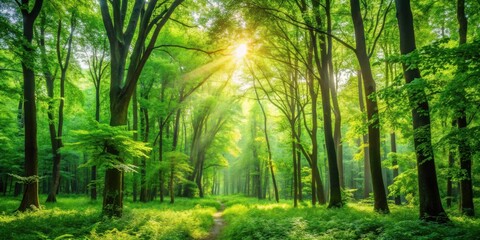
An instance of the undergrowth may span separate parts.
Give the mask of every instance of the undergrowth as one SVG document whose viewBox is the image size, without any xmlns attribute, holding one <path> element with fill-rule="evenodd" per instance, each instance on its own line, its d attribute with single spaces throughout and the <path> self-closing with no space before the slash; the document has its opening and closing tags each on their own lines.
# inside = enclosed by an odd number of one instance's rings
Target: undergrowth
<svg viewBox="0 0 480 240">
<path fill-rule="evenodd" d="M 433 223 L 428 223 L 418 220 L 418 209 L 411 207 L 403 206 L 399 207 L 391 205 L 391 214 L 385 215 L 373 212 L 372 205 L 352 203 L 340 209 L 328 209 L 324 206 L 311 207 L 306 204 L 298 208 L 293 208 L 290 202 L 276 204 L 254 203 L 250 200 L 245 204 L 236 201 L 225 210 L 224 215 L 227 225 L 221 239 L 240 239 L 244 240 L 253 239 L 293 239 L 297 240 L 308 239 L 403 239 L 407 240 L 414 239 L 479 239 L 480 233 L 480 220 L 463 217 L 450 213 L 451 223 L 444 225 Z"/>
<path fill-rule="evenodd" d="M 441 225 L 418 220 L 418 209 L 411 206 L 400 206 L 390 205 L 391 213 L 386 215 L 375 213 L 371 204 L 365 203 L 351 203 L 340 209 L 328 209 L 324 206 L 311 207 L 306 201 L 297 208 L 293 208 L 291 201 L 282 201 L 278 203 L 239 196 L 228 196 L 200 199 L 186 199 L 178 198 L 174 205 L 157 201 L 146 203 L 134 203 L 127 201 L 124 207 L 124 216 L 120 218 L 106 218 L 101 216 L 101 201 L 93 202 L 85 197 L 70 197 L 60 196 L 57 204 L 43 204 L 42 209 L 38 211 L 25 213 L 15 213 L 11 212 L 19 205 L 19 198 L 0 197 L 0 239 L 206 239 L 214 223 L 212 214 L 220 208 L 220 200 L 225 206 L 224 217 L 226 224 L 219 239 L 233 240 L 266 239 L 293 239 L 297 240 L 324 239 L 406 239 L 480 239 L 480 220 L 461 216 L 456 209 L 449 209 L 450 223 Z"/>
<path fill-rule="evenodd" d="M 215 199 L 176 199 L 175 204 L 161 203 L 157 201 L 148 203 L 125 203 L 123 218 L 111 218 L 101 217 L 101 202 L 92 202 L 87 198 L 83 197 L 67 198 L 59 196 L 59 203 L 51 204 L 43 204 L 41 211 L 18 213 L 11 212 L 19 205 L 19 200 L 12 198 L 0 198 L 0 239 L 121 239 L 201 239 L 207 236 L 213 224 L 212 214 L 221 206 Z"/>
</svg>

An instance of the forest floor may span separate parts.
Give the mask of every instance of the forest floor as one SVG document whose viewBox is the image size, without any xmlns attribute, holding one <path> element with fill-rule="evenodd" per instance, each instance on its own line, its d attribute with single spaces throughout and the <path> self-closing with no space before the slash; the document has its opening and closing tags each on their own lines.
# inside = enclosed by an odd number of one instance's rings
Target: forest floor
<svg viewBox="0 0 480 240">
<path fill-rule="evenodd" d="M 0 197 L 0 239 L 176 239 L 180 240 L 187 239 L 243 239 L 366 239 L 480 239 L 480 220 L 476 218 L 468 218 L 458 215 L 457 209 L 448 209 L 451 222 L 447 224 L 426 223 L 418 220 L 418 209 L 412 206 L 391 206 L 391 214 L 383 215 L 374 212 L 370 203 L 350 203 L 340 209 L 328 209 L 324 206 L 312 207 L 303 202 L 298 208 L 293 208 L 291 201 L 275 202 L 238 196 L 218 197 L 210 197 L 203 199 L 176 199 L 175 204 L 154 202 L 136 204 L 126 199 L 123 217 L 110 219 L 101 216 L 101 201 L 91 201 L 83 196 L 68 196 L 60 195 L 56 204 L 43 204 L 42 210 L 26 213 L 13 213 L 21 199 L 10 197 Z M 46 196 L 41 196 L 41 203 L 45 202 Z"/>
</svg>

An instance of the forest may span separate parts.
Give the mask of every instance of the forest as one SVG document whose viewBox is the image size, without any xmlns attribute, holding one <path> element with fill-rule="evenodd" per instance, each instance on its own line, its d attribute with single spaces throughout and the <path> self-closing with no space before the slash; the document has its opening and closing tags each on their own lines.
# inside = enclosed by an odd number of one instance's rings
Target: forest
<svg viewBox="0 0 480 240">
<path fill-rule="evenodd" d="M 480 0 L 466 0 L 122 0 L 0 0 L 0 239 L 411 239 L 479 239 L 480 221 L 474 207 L 480 203 L 480 143 L 480 52 Z"/>
</svg>

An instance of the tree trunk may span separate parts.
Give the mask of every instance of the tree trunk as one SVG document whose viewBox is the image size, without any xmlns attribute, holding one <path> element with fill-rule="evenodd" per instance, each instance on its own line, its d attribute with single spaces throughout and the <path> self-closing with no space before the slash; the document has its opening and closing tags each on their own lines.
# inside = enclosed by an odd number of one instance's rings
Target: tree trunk
<svg viewBox="0 0 480 240">
<path fill-rule="evenodd" d="M 292 131 L 291 136 L 292 161 L 293 167 L 293 193 L 294 207 L 298 207 L 298 176 L 297 166 L 298 168 L 297 162 L 296 147 L 295 138 L 296 140 L 295 133 L 295 123 L 290 122 L 290 127 Z"/>
<path fill-rule="evenodd" d="M 447 191 L 446 195 L 447 199 L 446 204 L 447 202 L 447 207 L 451 207 L 453 199 L 454 199 L 453 188 L 452 175 L 451 171 L 453 170 L 455 162 L 455 153 L 454 149 L 449 149 L 448 156 L 448 168 L 450 172 L 448 175 L 447 180 Z M 457 121 L 453 120 L 452 123 L 452 127 L 456 127 L 457 125 Z"/>
<path fill-rule="evenodd" d="M 163 117 L 160 117 L 158 122 L 159 128 L 159 141 L 158 145 L 159 157 L 159 161 L 161 165 L 163 161 L 163 140 L 164 122 Z M 160 202 L 164 202 L 165 179 L 164 172 L 161 168 L 159 171 L 159 181 L 160 187 L 159 185 L 160 197 Z M 172 150 L 175 151 L 175 149 Z"/>
<path fill-rule="evenodd" d="M 419 205 L 420 218 L 427 221 L 444 222 L 448 222 L 449 220 L 442 206 L 438 186 L 433 150 L 431 143 L 431 139 L 430 118 L 428 101 L 424 89 L 408 89 L 408 94 L 409 100 L 412 106 L 412 113 L 414 136 L 414 144 L 416 152 L 417 160 L 418 178 L 420 207 Z M 397 17 L 400 35 L 400 46 L 401 54 L 405 55 L 410 53 L 416 49 L 412 12 L 410 6 L 410 0 L 396 0 Z M 416 79 L 421 79 L 419 68 L 410 68 L 404 62 L 403 66 L 404 74 L 407 85 Z"/>
<path fill-rule="evenodd" d="M 39 206 L 38 191 L 38 159 L 37 136 L 36 108 L 35 85 L 34 60 L 34 50 L 32 46 L 34 23 L 43 5 L 43 0 L 36 0 L 32 10 L 28 12 L 29 0 L 22 0 L 22 3 L 20 7 L 23 19 L 23 39 L 22 43 L 23 52 L 21 62 L 23 75 L 24 97 L 24 116 L 25 146 L 25 161 L 24 165 L 25 173 L 25 177 L 31 178 L 26 182 L 24 184 L 24 193 L 18 211 L 26 211 L 27 209 L 38 208 Z"/>
<path fill-rule="evenodd" d="M 318 52 L 316 39 L 315 37 L 313 43 L 315 50 L 314 49 L 315 60 L 317 64 L 317 68 L 320 73 L 320 88 L 322 97 L 323 117 L 325 141 L 329 170 L 330 196 L 328 208 L 337 207 L 341 207 L 343 204 L 341 195 L 339 175 L 337 158 L 333 137 L 333 133 L 331 123 L 330 89 L 329 86 L 328 74 L 326 71 L 328 67 L 325 54 L 326 54 L 325 37 L 322 37 L 320 45 L 320 49 L 322 56 L 322 61 L 320 62 L 319 52 Z"/>
<path fill-rule="evenodd" d="M 106 0 L 100 0 L 99 3 L 103 21 L 110 44 L 111 75 L 110 76 L 110 111 L 111 115 L 110 126 L 123 126 L 127 124 L 128 105 L 135 89 L 139 78 L 147 60 L 155 47 L 155 43 L 160 32 L 174 11 L 184 0 L 174 0 L 166 9 L 162 17 L 152 17 L 154 11 L 157 7 L 157 1 L 148 1 L 136 0 L 133 4 L 130 16 L 126 16 L 126 14 L 120 14 L 128 5 L 127 1 L 110 0 L 112 12 Z M 106 170 L 105 181 L 105 186 L 103 206 L 103 213 L 108 216 L 114 216 L 121 217 L 123 206 L 122 171 L 114 168 L 111 168 Z M 115 149 L 115 146 L 108 146 L 107 151 L 114 156 L 117 156 L 117 160 L 122 164 L 124 160 L 119 155 L 119 150 Z M 136 36 L 133 48 L 130 54 L 131 46 L 134 36 Z M 126 59 L 130 55 L 129 64 L 126 68 Z M 124 70 L 128 69 L 126 75 Z M 112 18 L 111 12 L 114 13 Z"/>
<path fill-rule="evenodd" d="M 256 134 L 257 130 L 256 123 L 256 116 L 253 116 L 253 125 L 251 130 L 252 136 L 252 147 L 253 145 L 252 154 L 253 163 L 254 169 L 253 182 L 254 188 L 253 186 L 254 195 L 259 199 L 261 199 L 262 186 L 261 183 L 261 171 L 260 160 L 258 156 L 258 151 L 256 141 Z"/>
<path fill-rule="evenodd" d="M 345 188 L 344 177 L 344 170 L 342 141 L 341 130 L 341 114 L 337 94 L 337 89 L 336 82 L 334 76 L 333 62 L 332 58 L 333 54 L 333 42 L 331 34 L 332 30 L 331 5 L 331 0 L 326 0 L 325 2 L 326 6 L 325 11 L 327 22 L 327 32 L 329 35 L 327 36 L 328 50 L 327 56 L 328 60 L 328 68 L 330 84 L 330 88 L 332 101 L 333 111 L 335 119 L 334 124 L 334 131 L 333 136 L 336 148 L 338 168 L 339 172 L 340 184 L 341 188 Z"/>
<path fill-rule="evenodd" d="M 391 152 L 395 154 L 397 153 L 396 136 L 395 132 L 392 132 L 390 135 L 391 147 Z M 397 178 L 399 174 L 399 170 L 397 160 L 395 155 L 392 160 L 393 172 L 393 179 L 395 180 L 396 176 Z M 397 205 L 401 205 L 401 197 L 400 195 L 396 195 L 394 198 L 395 204 Z"/>
<path fill-rule="evenodd" d="M 254 89 L 257 99 L 257 101 L 259 105 L 262 112 L 264 125 L 264 132 L 267 148 L 267 152 L 268 156 L 267 160 L 272 180 L 274 191 L 275 199 L 278 204 L 279 200 L 278 189 L 274 171 L 272 156 L 271 147 L 269 138 L 268 134 L 268 130 L 267 125 L 268 127 L 267 121 L 268 121 L 266 113 L 263 105 L 258 95 L 257 89 L 255 86 Z M 225 193 L 228 194 L 228 192 Z"/>
<path fill-rule="evenodd" d="M 122 171 L 116 168 L 107 168 L 105 175 L 105 182 L 103 202 L 103 214 L 110 217 L 121 217 L 123 212 L 123 176 Z M 110 126 L 126 126 L 126 117 L 128 110 L 128 105 L 124 105 L 119 107 L 111 109 L 111 115 Z M 119 150 L 116 149 L 116 146 L 107 146 L 107 152 L 117 157 L 117 161 L 123 164 L 124 159 L 120 158 L 119 154 Z"/>
<path fill-rule="evenodd" d="M 148 200 L 147 191 L 148 193 L 146 178 L 146 158 L 142 156 L 141 160 L 140 169 L 140 201 L 143 202 L 147 202 Z M 146 143 L 148 142 L 149 132 L 149 116 L 148 111 L 149 110 L 142 106 L 140 108 L 140 121 L 141 125 L 142 141 Z M 148 99 L 148 96 L 145 95 L 145 93 L 142 93 L 144 99 Z"/>
<path fill-rule="evenodd" d="M 471 150 L 466 138 L 462 136 L 459 141 L 459 145 L 458 149 L 460 158 L 460 169 L 466 174 L 460 181 L 460 192 L 461 194 L 460 209 L 462 213 L 468 216 L 475 216 L 473 199 L 472 172 L 472 155 Z M 457 0 L 457 18 L 459 25 L 459 46 L 467 43 L 467 37 L 468 21 L 465 12 L 465 0 Z M 460 132 L 464 132 L 468 125 L 465 107 L 461 107 L 457 121 L 457 125 Z M 465 70 L 465 63 L 460 63 L 457 71 L 462 72 Z M 462 97 L 466 95 L 464 89 L 460 89 Z"/>
<path fill-rule="evenodd" d="M 310 160 L 312 178 L 311 182 L 312 200 L 312 206 L 314 206 L 317 202 L 322 205 L 326 203 L 324 192 L 324 187 L 320 177 L 320 173 L 318 167 L 318 151 L 319 145 L 317 136 L 318 130 L 318 114 L 317 110 L 318 98 L 318 85 L 316 84 L 316 80 L 312 71 L 314 67 L 313 60 L 315 52 L 316 37 L 314 31 L 311 29 L 309 29 L 310 41 L 310 45 L 308 50 L 308 54 L 307 63 L 310 69 L 307 74 L 308 78 L 308 91 L 311 98 L 311 112 L 312 125 L 310 134 L 312 146 L 312 150 L 308 157 Z M 298 137 L 300 140 L 300 134 L 301 129 L 299 129 Z"/>
<path fill-rule="evenodd" d="M 363 141 L 364 164 L 364 168 L 363 189 L 363 196 L 366 200 L 369 196 L 371 192 L 371 177 L 370 160 L 370 156 L 368 137 L 365 133 L 362 137 Z M 365 111 L 365 107 L 363 94 L 363 90 L 362 88 L 363 84 L 361 71 L 357 71 L 358 81 L 359 104 L 359 105 L 362 115 Z M 362 123 L 366 126 L 367 122 L 363 116 L 362 117 Z"/>
<path fill-rule="evenodd" d="M 172 161 L 171 165 L 170 172 L 169 184 L 168 184 L 170 199 L 170 203 L 173 204 L 174 202 L 174 177 L 175 169 Z"/>
<path fill-rule="evenodd" d="M 97 178 L 97 167 L 92 165 L 91 170 L 91 179 L 90 186 L 91 184 L 90 192 L 90 196 L 91 200 L 97 200 L 97 182 L 96 184 Z M 95 119 L 99 124 L 100 120 L 100 112 L 101 108 L 100 103 L 100 84 L 99 82 L 97 87 L 96 85 L 95 92 Z"/>
<path fill-rule="evenodd" d="M 375 95 L 376 89 L 376 85 L 372 74 L 370 62 L 367 52 L 365 38 L 363 20 L 361 15 L 360 4 L 359 0 L 351 0 L 351 13 L 355 32 L 356 54 L 362 72 L 366 101 L 368 124 L 369 155 L 370 157 L 370 166 L 374 196 L 374 210 L 383 213 L 389 213 L 389 211 L 382 174 L 381 160 L 380 145 L 380 126 L 379 121 L 377 100 Z"/>
</svg>

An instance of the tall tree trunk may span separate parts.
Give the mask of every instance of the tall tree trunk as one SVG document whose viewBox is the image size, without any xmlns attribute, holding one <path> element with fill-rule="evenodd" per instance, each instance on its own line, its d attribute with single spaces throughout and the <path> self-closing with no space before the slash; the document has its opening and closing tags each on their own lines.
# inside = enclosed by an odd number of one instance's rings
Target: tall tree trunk
<svg viewBox="0 0 480 240">
<path fill-rule="evenodd" d="M 100 124 L 100 115 L 101 107 L 100 96 L 101 82 L 108 64 L 104 64 L 106 51 L 106 39 L 104 39 L 103 44 L 101 49 L 102 51 L 100 56 L 97 55 L 98 48 L 94 47 L 93 54 L 90 59 L 89 64 L 89 72 L 95 87 L 95 120 Z M 97 200 L 97 165 L 91 166 L 90 191 L 90 196 L 91 200 Z M 134 198 L 136 197 L 134 193 Z"/>
<path fill-rule="evenodd" d="M 314 36 L 312 42 L 314 49 L 314 58 L 316 65 L 316 67 L 320 75 L 319 81 L 323 111 L 323 120 L 326 150 L 328 158 L 330 190 L 329 208 L 343 206 L 342 198 L 341 196 L 340 181 L 336 151 L 335 143 L 333 137 L 331 111 L 331 107 L 330 103 L 331 99 L 330 94 L 330 83 L 328 71 L 327 40 L 325 35 L 322 34 L 318 37 L 319 43 L 317 43 L 317 36 Z M 320 14 L 320 4 L 319 0 L 312 0 L 312 4 L 314 11 L 314 15 L 317 26 L 321 28 L 323 24 Z M 331 6 L 327 6 L 328 9 Z"/>
<path fill-rule="evenodd" d="M 368 199 L 371 192 L 372 183 L 371 185 L 371 175 L 370 160 L 370 156 L 368 136 L 365 133 L 362 138 L 363 142 L 364 163 L 364 167 L 363 190 L 363 197 Z M 359 104 L 359 105 L 362 115 L 365 111 L 365 107 L 363 93 L 363 87 L 362 89 L 363 84 L 361 71 L 357 71 L 358 81 Z M 362 123 L 366 126 L 367 122 L 363 116 L 362 117 Z"/>
<path fill-rule="evenodd" d="M 263 104 L 262 104 L 257 91 L 256 87 L 254 87 L 254 89 L 258 103 L 262 112 L 264 125 L 264 132 L 267 148 L 267 153 L 268 155 L 267 160 L 272 180 L 272 182 L 274 190 L 275 199 L 278 204 L 279 200 L 278 189 L 274 171 L 271 148 L 270 142 L 268 134 L 268 130 L 267 125 L 268 127 L 267 120 L 268 120 Z M 225 193 L 228 194 L 228 192 Z"/>
<path fill-rule="evenodd" d="M 56 194 L 54 189 L 57 189 L 59 181 L 57 181 L 60 171 L 58 162 L 59 164 L 61 157 L 59 152 L 59 148 L 57 138 L 57 132 L 55 124 L 55 120 L 54 93 L 55 92 L 54 85 L 56 76 L 50 71 L 48 60 L 45 43 L 46 15 L 42 13 L 40 17 L 40 29 L 39 44 L 41 55 L 41 60 L 43 72 L 46 82 L 47 95 L 49 99 L 48 102 L 48 108 L 47 112 L 49 132 L 50 136 L 52 159 L 52 164 L 53 168 L 52 171 L 51 180 L 47 202 L 56 202 Z M 57 38 L 57 41 L 61 40 Z"/>
<path fill-rule="evenodd" d="M 100 0 L 100 7 L 103 21 L 110 45 L 111 72 L 110 79 L 110 111 L 111 115 L 110 122 L 110 126 L 125 126 L 127 122 L 128 106 L 142 71 L 155 46 L 156 41 L 160 32 L 174 11 L 184 0 L 174 0 L 160 17 L 153 16 L 154 11 L 157 7 L 157 0 L 148 1 L 136 0 L 133 4 L 131 12 L 128 17 L 124 12 L 128 6 L 128 0 L 111 0 L 109 5 L 106 0 Z M 121 217 L 123 210 L 123 176 L 122 171 L 115 168 L 106 169 L 103 208 L 103 213 L 107 216 L 112 216 Z M 116 160 L 120 163 L 124 162 L 115 146 L 108 146 L 107 150 L 112 156 L 116 156 Z M 132 42 L 136 35 L 134 43 L 133 49 L 131 52 Z M 128 55 L 130 60 L 127 68 L 126 65 Z M 124 69 L 128 69 L 126 73 Z"/>
<path fill-rule="evenodd" d="M 459 145 L 458 149 L 460 158 L 460 169 L 465 172 L 465 176 L 460 181 L 460 192 L 461 194 L 460 209 L 462 213 L 468 216 L 475 216 L 473 199 L 472 172 L 472 155 L 470 147 L 465 136 L 462 136 L 459 141 Z M 459 25 L 459 46 L 467 43 L 467 37 L 468 21 L 465 12 L 465 0 L 457 0 L 457 18 Z M 465 107 L 462 107 L 458 112 L 460 116 L 457 120 L 457 125 L 460 132 L 464 132 L 468 125 Z M 457 71 L 462 72 L 465 70 L 465 63 L 460 63 Z M 461 88 L 461 96 L 465 96 L 465 91 Z"/>
<path fill-rule="evenodd" d="M 253 179 L 253 190 L 254 196 L 258 198 L 259 199 L 261 199 L 261 177 L 260 160 L 258 156 L 258 151 L 256 141 L 256 134 L 257 130 L 256 117 L 257 116 L 253 115 L 253 123 L 251 128 L 252 142 L 252 157 L 254 170 Z"/>
<path fill-rule="evenodd" d="M 294 207 L 298 207 L 298 173 L 297 169 L 298 165 L 297 164 L 296 145 L 295 140 L 296 139 L 295 134 L 295 123 L 290 122 L 290 127 L 292 132 L 291 135 L 291 144 L 292 154 L 293 174 L 293 193 Z"/>
<path fill-rule="evenodd" d="M 148 193 L 146 178 L 146 158 L 142 156 L 140 166 L 140 201 L 143 202 L 147 202 L 148 200 L 147 191 Z M 142 141 L 146 143 L 148 142 L 149 132 L 149 123 L 148 108 L 147 110 L 144 106 L 140 106 L 140 121 L 141 125 Z M 146 93 L 142 93 L 144 99 L 149 99 L 147 98 L 149 97 L 144 95 Z"/>
<path fill-rule="evenodd" d="M 139 131 L 138 124 L 139 120 L 138 119 L 138 104 L 137 91 L 137 87 L 136 87 L 133 93 L 132 100 L 132 110 L 133 118 L 132 116 L 133 122 L 132 126 L 133 134 L 133 139 L 134 141 L 138 141 L 138 129 Z M 132 192 L 133 202 L 137 202 L 138 192 L 138 176 L 135 172 L 133 175 L 133 181 Z M 139 166 L 139 163 L 138 158 L 133 158 L 133 162 L 135 166 Z"/>
<path fill-rule="evenodd" d="M 320 74 L 320 86 L 322 98 L 323 116 L 324 127 L 325 141 L 329 170 L 330 193 L 329 206 L 327 207 L 341 207 L 343 204 L 341 196 L 340 184 L 337 158 L 335 147 L 335 144 L 333 138 L 333 133 L 331 123 L 330 89 L 329 88 L 328 74 L 325 72 L 328 67 L 325 60 L 325 49 L 324 43 L 320 43 L 321 47 L 320 47 L 322 54 L 322 64 L 320 61 L 318 50 L 315 50 L 315 54 L 318 57 L 315 57 Z M 315 49 L 317 44 L 315 40 L 314 47 L 315 45 Z M 324 39 L 319 39 L 323 42 L 325 42 Z"/>
<path fill-rule="evenodd" d="M 334 140 L 336 148 L 338 167 L 339 172 L 340 184 L 341 188 L 345 187 L 344 179 L 343 152 L 341 130 L 341 114 L 337 94 L 337 89 L 336 82 L 334 77 L 333 60 L 333 49 L 332 30 L 331 5 L 331 0 L 326 0 L 325 2 L 326 6 L 325 10 L 326 10 L 327 25 L 327 29 L 328 37 L 327 35 L 328 51 L 327 55 L 328 61 L 328 67 L 330 84 L 330 88 L 332 100 L 333 111 L 335 119 L 334 126 Z"/>
<path fill-rule="evenodd" d="M 392 160 L 393 172 L 393 177 L 394 181 L 395 181 L 399 174 L 399 168 L 396 156 L 394 156 Z M 391 148 L 391 152 L 395 154 L 397 153 L 396 135 L 393 131 L 390 135 Z M 394 199 L 396 205 L 401 205 L 401 197 L 399 194 L 395 196 Z"/>
<path fill-rule="evenodd" d="M 65 87 L 66 75 L 69 65 L 72 48 L 73 37 L 75 29 L 75 15 L 76 14 L 72 13 L 70 21 L 70 32 L 69 37 L 67 41 L 67 51 L 65 59 L 65 62 L 63 62 L 60 46 L 60 37 L 62 26 L 61 19 L 58 23 L 57 35 L 56 48 L 57 56 L 57 60 L 60 66 L 61 73 L 60 82 L 60 102 L 58 112 L 58 125 L 57 132 L 55 135 L 55 144 L 52 143 L 54 153 L 53 160 L 52 185 L 51 189 L 46 201 L 49 202 L 56 202 L 56 193 L 57 193 L 60 181 L 60 170 L 61 154 L 59 151 L 62 146 L 63 148 L 63 143 L 62 139 L 63 133 L 64 105 L 65 101 Z M 51 93 L 53 98 L 53 89 Z M 51 86 L 53 87 L 53 81 Z"/>
<path fill-rule="evenodd" d="M 301 159 L 302 161 L 300 149 L 300 144 L 297 144 L 297 152 L 296 150 L 297 158 L 297 168 L 298 188 L 298 199 L 301 203 L 303 200 L 303 193 L 302 174 L 302 168 Z M 299 119 L 297 122 L 297 134 L 299 137 L 300 139 L 302 129 L 301 128 L 301 123 Z M 300 109 L 299 107 L 296 108 Z"/>
<path fill-rule="evenodd" d="M 408 91 L 409 100 L 412 106 L 412 113 L 414 136 L 414 144 L 416 152 L 417 160 L 418 177 L 420 206 L 419 205 L 420 218 L 427 221 L 444 222 L 449 221 L 448 217 L 443 209 L 439 192 L 433 151 L 431 140 L 430 118 L 428 101 L 424 89 L 415 88 Z M 397 16 L 400 35 L 400 46 L 401 54 L 405 55 L 410 53 L 416 49 L 415 37 L 413 23 L 413 18 L 410 6 L 410 0 L 395 0 L 397 12 Z M 411 68 L 404 63 L 403 66 L 404 74 L 407 85 L 416 79 L 420 79 L 421 75 L 418 68 Z"/>
<path fill-rule="evenodd" d="M 365 38 L 363 19 L 362 19 L 359 0 L 351 0 L 351 13 L 355 31 L 356 53 L 362 72 L 366 101 L 368 124 L 369 156 L 370 154 L 370 166 L 374 196 L 374 210 L 378 212 L 389 213 L 389 211 L 382 174 L 381 160 L 380 145 L 380 128 L 378 112 L 378 107 L 375 93 L 376 91 L 376 86 L 371 69 L 370 61 L 367 52 Z"/>
<path fill-rule="evenodd" d="M 452 177 L 450 173 L 447 179 L 446 200 L 447 207 L 451 207 L 454 196 L 453 195 L 453 186 Z M 452 150 L 450 150 L 448 154 L 448 167 L 450 171 L 454 168 L 455 160 L 454 155 L 454 151 Z"/>
<path fill-rule="evenodd" d="M 23 76 L 24 109 L 25 155 L 25 161 L 24 166 L 25 172 L 25 176 L 31 179 L 24 183 L 24 193 L 18 211 L 25 211 L 28 209 L 39 207 L 38 190 L 38 158 L 37 135 L 36 108 L 35 85 L 34 60 L 34 50 L 32 46 L 34 23 L 39 14 L 43 4 L 43 0 L 36 0 L 32 10 L 28 13 L 29 5 L 29 0 L 22 0 L 19 6 L 23 17 L 23 35 L 22 48 L 23 52 L 21 57 L 21 61 Z"/>
<path fill-rule="evenodd" d="M 159 156 L 159 160 L 160 164 L 163 164 L 163 143 L 164 145 L 163 139 L 164 125 L 164 121 L 163 117 L 160 117 L 158 121 L 159 131 L 159 139 L 158 146 Z M 161 168 L 159 171 L 159 181 L 160 187 L 159 185 L 160 198 L 160 202 L 164 202 L 165 186 L 165 179 L 164 172 Z M 172 150 L 175 151 L 175 149 Z"/>
<path fill-rule="evenodd" d="M 91 179 L 90 186 L 91 184 L 90 191 L 90 196 L 91 200 L 97 200 L 97 166 L 95 165 L 91 167 Z M 97 87 L 95 89 L 95 119 L 99 124 L 100 120 L 100 113 L 101 109 L 100 100 L 100 82 Z"/>
<path fill-rule="evenodd" d="M 314 67 L 313 60 L 315 52 L 316 37 L 314 31 L 311 29 L 309 29 L 310 41 L 310 45 L 308 50 L 308 54 L 307 63 L 309 70 L 307 74 L 308 78 L 308 91 L 311 98 L 311 117 L 312 123 L 310 135 L 311 141 L 312 150 L 308 157 L 310 160 L 312 178 L 311 182 L 312 200 L 312 206 L 314 206 L 317 202 L 322 205 L 326 203 L 324 192 L 324 187 L 320 177 L 320 173 L 318 167 L 318 151 L 319 145 L 317 136 L 318 130 L 318 114 L 317 110 L 318 98 L 318 85 L 312 71 Z M 301 129 L 299 129 L 298 137 L 300 140 L 300 134 Z"/>
<path fill-rule="evenodd" d="M 170 174 L 168 186 L 170 199 L 170 203 L 173 204 L 175 200 L 174 187 L 174 180 L 175 168 L 174 163 L 172 160 L 170 163 Z"/>
</svg>

